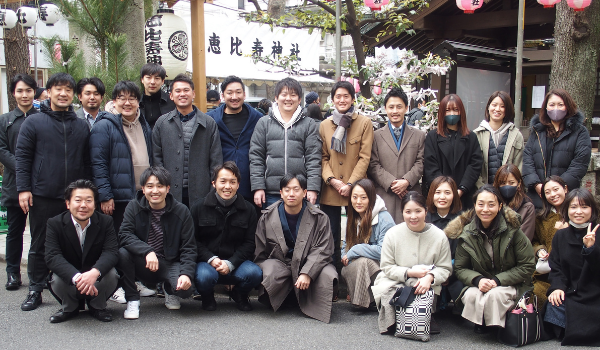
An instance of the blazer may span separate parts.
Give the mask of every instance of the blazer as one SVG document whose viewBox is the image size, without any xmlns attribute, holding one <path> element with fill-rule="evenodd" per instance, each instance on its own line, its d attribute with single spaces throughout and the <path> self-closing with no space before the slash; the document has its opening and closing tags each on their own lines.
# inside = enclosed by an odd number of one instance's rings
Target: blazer
<svg viewBox="0 0 600 350">
<path fill-rule="evenodd" d="M 419 182 L 423 174 L 424 150 L 424 146 L 426 134 L 420 130 L 405 123 L 404 128 L 405 128 L 400 149 L 398 149 L 387 124 L 374 132 L 374 137 L 368 173 L 369 177 L 373 180 L 376 185 L 376 193 L 383 199 L 388 210 L 397 224 L 404 222 L 403 217 L 400 207 L 401 198 L 391 191 L 390 187 L 393 181 L 397 179 L 406 179 L 409 183 L 408 190 L 422 191 Z"/>
<path fill-rule="evenodd" d="M 76 274 L 86 272 L 94 268 L 98 269 L 103 277 L 118 263 L 118 241 L 114 229 L 112 217 L 102 214 L 97 211 L 90 218 L 91 224 L 87 230 L 82 251 L 76 229 L 73 223 L 70 211 L 66 211 L 48 220 L 47 225 L 45 248 L 45 260 L 48 268 L 65 281 L 71 281 Z"/>
</svg>

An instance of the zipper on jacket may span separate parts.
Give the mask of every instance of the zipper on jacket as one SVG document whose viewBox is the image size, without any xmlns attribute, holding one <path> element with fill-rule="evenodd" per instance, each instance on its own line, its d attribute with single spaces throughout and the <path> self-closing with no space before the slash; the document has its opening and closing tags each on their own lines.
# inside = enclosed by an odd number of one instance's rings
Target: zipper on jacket
<svg viewBox="0 0 600 350">
<path fill-rule="evenodd" d="M 287 135 L 288 129 L 284 127 L 284 174 L 287 174 L 287 154 L 288 144 L 287 139 L 288 139 Z"/>
<path fill-rule="evenodd" d="M 64 137 L 64 141 L 65 161 L 65 175 L 64 188 L 67 188 L 68 184 L 68 158 L 67 147 L 67 143 L 66 126 L 64 120 L 64 115 L 62 119 Z"/>
</svg>

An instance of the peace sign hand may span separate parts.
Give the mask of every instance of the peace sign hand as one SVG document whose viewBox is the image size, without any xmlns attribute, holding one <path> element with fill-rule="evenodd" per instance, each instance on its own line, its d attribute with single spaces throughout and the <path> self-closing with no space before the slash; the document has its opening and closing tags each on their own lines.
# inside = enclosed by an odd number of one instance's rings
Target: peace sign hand
<svg viewBox="0 0 600 350">
<path fill-rule="evenodd" d="M 592 222 L 588 227 L 588 233 L 583 237 L 583 241 L 584 245 L 588 248 L 594 245 L 595 243 L 595 238 L 596 232 L 600 225 L 596 225 L 594 229 L 592 229 Z"/>
</svg>

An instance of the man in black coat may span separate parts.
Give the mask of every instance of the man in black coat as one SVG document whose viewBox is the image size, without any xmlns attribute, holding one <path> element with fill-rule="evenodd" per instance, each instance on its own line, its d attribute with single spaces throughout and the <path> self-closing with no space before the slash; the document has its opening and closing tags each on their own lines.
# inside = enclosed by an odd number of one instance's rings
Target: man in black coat
<svg viewBox="0 0 600 350">
<path fill-rule="evenodd" d="M 40 108 L 41 112 L 27 117 L 20 128 L 15 154 L 17 189 L 19 193 L 19 204 L 24 213 L 29 213 L 31 242 L 28 259 L 29 294 L 20 307 L 24 312 L 36 309 L 42 302 L 42 293 L 48 272 L 44 257 L 44 246 L 46 235 L 46 226 L 48 219 L 65 211 L 64 191 L 69 184 L 78 179 L 87 179 L 91 178 L 88 142 L 90 132 L 86 121 L 77 117 L 71 105 L 74 96 L 75 82 L 71 76 L 65 73 L 56 73 L 48 79 L 46 86 L 50 98 L 42 102 Z"/>
<path fill-rule="evenodd" d="M 245 311 L 252 311 L 248 296 L 249 292 L 254 288 L 259 286 L 262 280 L 262 269 L 252 262 L 255 245 L 255 236 L 257 221 L 257 215 L 253 205 L 236 192 L 240 188 L 241 173 L 234 161 L 228 161 L 213 170 L 212 184 L 213 188 L 206 197 L 198 201 L 192 208 L 192 216 L 194 220 L 197 246 L 198 264 L 196 268 L 195 282 L 198 290 L 202 297 L 202 308 L 211 311 L 217 310 L 213 287 L 218 284 L 234 285 L 230 295 L 237 305 L 238 309 Z"/>
<path fill-rule="evenodd" d="M 0 116 L 0 161 L 4 166 L 4 172 L 2 182 L 2 192 L 1 205 L 6 207 L 6 211 L 8 226 L 8 232 L 6 238 L 6 262 L 7 282 L 5 286 L 7 290 L 17 290 L 21 284 L 20 266 L 23 249 L 23 233 L 26 225 L 27 215 L 19 206 L 16 184 L 15 163 L 15 150 L 19 131 L 26 117 L 38 112 L 33 106 L 33 102 L 37 84 L 31 76 L 19 73 L 15 75 L 10 85 L 10 90 L 17 103 L 17 108 L 10 112 Z"/>
<path fill-rule="evenodd" d="M 53 273 L 50 283 L 51 292 L 62 306 L 60 310 L 50 317 L 50 323 L 59 323 L 67 320 L 79 314 L 79 300 L 86 299 L 91 316 L 106 323 L 112 320 L 110 312 L 106 310 L 107 301 L 117 287 L 118 276 L 114 267 L 118 261 L 118 244 L 111 217 L 95 212 L 95 205 L 98 195 L 97 189 L 90 180 L 77 180 L 69 185 L 65 192 L 67 211 L 48 220 L 46 242 L 46 253 L 45 258 L 48 267 Z"/>
<path fill-rule="evenodd" d="M 160 64 L 152 63 L 147 63 L 141 67 L 140 78 L 141 82 L 144 87 L 144 94 L 140 102 L 139 107 L 142 114 L 152 129 L 160 116 L 170 112 L 175 109 L 175 104 L 170 98 L 169 94 L 161 89 L 164 83 L 166 76 L 166 70 Z M 171 81 L 174 77 L 170 77 Z"/>
<path fill-rule="evenodd" d="M 193 220 L 187 207 L 173 198 L 169 193 L 171 180 L 169 172 L 165 168 L 153 166 L 145 170 L 141 176 L 142 191 L 127 206 L 119 234 L 120 243 L 118 268 L 122 276 L 122 283 L 127 303 L 124 319 L 139 319 L 140 294 L 135 283 L 136 279 L 146 284 L 164 283 L 165 305 L 168 309 L 180 309 L 180 298 L 188 298 L 193 294 L 192 281 L 196 265 L 196 246 L 194 235 Z"/>
</svg>

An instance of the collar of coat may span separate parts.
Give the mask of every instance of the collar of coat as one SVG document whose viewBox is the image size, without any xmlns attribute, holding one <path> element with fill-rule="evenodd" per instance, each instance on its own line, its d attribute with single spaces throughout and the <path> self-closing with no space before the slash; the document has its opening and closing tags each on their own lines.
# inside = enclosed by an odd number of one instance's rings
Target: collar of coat
<svg viewBox="0 0 600 350">
<path fill-rule="evenodd" d="M 204 205 L 208 207 L 214 208 L 221 205 L 217 202 L 216 194 L 216 190 L 213 186 L 206 196 L 203 202 Z M 239 211 L 245 209 L 245 200 L 243 196 L 241 196 L 238 192 L 238 195 L 236 199 L 233 204 L 234 207 Z"/>
<path fill-rule="evenodd" d="M 196 123 L 200 124 L 202 127 L 206 128 L 206 119 L 208 116 L 200 111 L 198 110 L 196 106 L 193 106 L 193 108 L 196 113 Z M 174 118 L 179 115 L 179 112 L 176 107 L 173 111 L 169 112 L 166 116 L 166 120 L 168 121 L 179 120 L 179 118 Z M 181 124 L 181 121 L 178 122 Z"/>
<path fill-rule="evenodd" d="M 464 229 L 471 234 L 477 233 L 474 220 L 475 213 L 474 209 L 466 211 L 448 223 L 448 224 L 444 230 L 448 238 L 455 239 L 459 237 L 463 233 Z M 500 227 L 499 232 L 501 232 L 507 228 L 511 228 L 516 229 L 520 228 L 522 220 L 519 214 L 507 206 L 503 205 L 501 221 L 499 222 Z"/>
<path fill-rule="evenodd" d="M 585 118 L 581 111 L 577 111 L 577 113 L 565 121 L 566 125 L 565 124 L 565 129 L 574 130 L 578 125 L 582 125 Z M 534 129 L 539 132 L 545 130 L 546 126 L 543 124 L 541 122 L 538 114 L 533 116 L 530 122 L 530 129 Z"/>
<path fill-rule="evenodd" d="M 142 209 L 147 210 L 151 210 L 151 208 L 142 190 L 141 189 L 137 191 L 136 196 L 136 200 Z M 170 212 L 172 209 L 174 205 L 173 204 L 175 200 L 171 193 L 167 193 L 166 197 L 166 201 L 165 212 Z"/>
<path fill-rule="evenodd" d="M 9 123 L 11 123 L 15 120 L 25 115 L 29 116 L 39 112 L 38 111 L 35 107 L 32 106 L 27 112 L 28 113 L 24 113 L 21 109 L 17 107 L 14 109 L 9 117 Z"/>
</svg>

